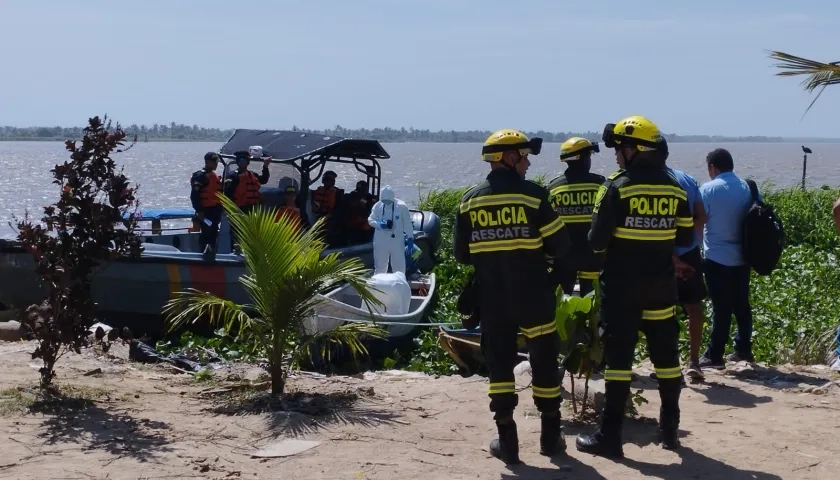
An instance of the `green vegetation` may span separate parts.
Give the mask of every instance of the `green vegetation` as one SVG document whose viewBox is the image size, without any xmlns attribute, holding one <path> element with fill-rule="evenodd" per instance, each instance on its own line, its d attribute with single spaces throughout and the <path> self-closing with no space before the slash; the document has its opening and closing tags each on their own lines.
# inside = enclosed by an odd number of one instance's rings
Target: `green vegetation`
<svg viewBox="0 0 840 480">
<path fill-rule="evenodd" d="M 493 132 L 482 130 L 456 131 L 407 128 L 368 128 L 350 129 L 338 125 L 333 128 L 322 130 L 303 129 L 293 125 L 291 129 L 297 131 L 346 137 L 367 138 L 378 140 L 382 142 L 431 142 L 454 143 L 481 143 Z M 140 125 L 133 124 L 125 129 L 129 135 L 137 135 L 138 142 L 155 141 L 189 141 L 226 142 L 233 133 L 232 129 L 209 128 L 172 123 L 168 124 Z M 18 140 L 23 141 L 47 141 L 64 140 L 68 138 L 80 138 L 83 134 L 81 128 L 47 127 L 17 127 L 5 126 L 0 128 L 0 141 Z M 666 139 L 672 143 L 687 142 L 781 142 L 786 140 L 780 137 L 751 136 L 741 137 L 665 134 Z M 562 142 L 572 136 L 580 136 L 593 140 L 600 140 L 601 131 L 573 132 L 551 132 L 540 130 L 533 132 L 525 132 L 530 136 L 539 136 L 547 142 Z M 278 129 L 286 128 L 278 125 Z"/>
<path fill-rule="evenodd" d="M 326 332 L 310 332 L 302 338 L 304 322 L 321 300 L 316 294 L 344 283 L 351 285 L 369 308 L 381 305 L 366 282 L 366 269 L 359 258 L 340 260 L 338 252 L 321 257 L 326 245 L 322 238 L 324 223 L 320 220 L 311 228 L 301 232 L 294 221 L 285 216 L 275 220 L 275 210 L 258 208 L 245 214 L 226 196 L 218 194 L 232 227 L 237 231 L 237 238 L 244 254 L 247 273 L 239 278 L 249 296 L 250 304 L 240 305 L 210 293 L 191 289 L 177 293 L 162 310 L 173 330 L 179 329 L 189 322 L 206 317 L 213 326 L 222 326 L 227 335 L 234 335 L 251 348 L 261 350 L 270 361 L 272 395 L 283 395 L 288 373 L 308 355 L 310 347 L 322 343 L 322 354 L 328 354 L 331 342 L 348 346 L 352 354 L 367 352 L 359 337 L 383 338 L 386 331 L 368 324 L 356 323 L 340 326 Z"/>
<path fill-rule="evenodd" d="M 830 212 L 834 201 L 840 194 L 840 189 L 825 188 L 804 191 L 797 188 L 779 189 L 764 184 L 762 191 L 766 201 L 774 206 L 785 227 L 788 238 L 788 245 L 778 270 L 768 277 L 753 276 L 751 297 L 754 315 L 754 352 L 758 361 L 773 363 L 789 362 L 803 364 L 822 363 L 833 340 L 833 333 L 840 321 L 840 263 L 835 255 L 840 240 L 834 230 Z M 441 217 L 443 244 L 440 254 L 441 263 L 436 268 L 440 298 L 432 315 L 439 322 L 457 322 L 459 318 L 455 306 L 455 301 L 466 280 L 468 269 L 454 261 L 451 252 L 452 224 L 459 199 L 465 189 L 453 190 L 433 190 L 421 198 L 420 209 L 433 211 Z M 688 358 L 688 342 L 684 316 L 680 313 L 683 329 L 680 347 L 684 359 Z M 640 342 L 637 358 L 645 357 L 645 343 Z M 711 304 L 706 300 L 706 321 L 710 322 Z M 710 328 L 708 322 L 703 336 L 707 342 Z"/>
</svg>

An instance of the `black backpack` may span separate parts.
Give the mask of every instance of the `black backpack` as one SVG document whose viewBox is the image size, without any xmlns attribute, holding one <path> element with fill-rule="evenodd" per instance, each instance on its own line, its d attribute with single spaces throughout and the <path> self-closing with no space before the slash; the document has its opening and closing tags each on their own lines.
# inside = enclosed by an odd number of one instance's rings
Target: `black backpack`
<svg viewBox="0 0 840 480">
<path fill-rule="evenodd" d="M 747 263 L 758 275 L 765 276 L 771 274 L 777 267 L 785 245 L 785 232 L 781 221 L 775 213 L 773 207 L 759 200 L 758 195 L 758 188 L 754 180 L 746 180 L 751 192 L 753 202 L 743 222 L 743 254 Z"/>
</svg>

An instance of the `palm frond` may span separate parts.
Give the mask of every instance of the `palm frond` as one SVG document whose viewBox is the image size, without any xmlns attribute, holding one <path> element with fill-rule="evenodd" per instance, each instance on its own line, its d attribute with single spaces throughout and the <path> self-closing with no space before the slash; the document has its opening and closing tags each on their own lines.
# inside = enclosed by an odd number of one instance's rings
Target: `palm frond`
<svg viewBox="0 0 840 480">
<path fill-rule="evenodd" d="M 371 324 L 361 323 L 349 323 L 337 327 L 331 330 L 312 336 L 308 337 L 302 341 L 298 350 L 295 355 L 294 362 L 297 365 L 303 357 L 309 355 L 313 344 L 321 342 L 321 349 L 320 353 L 326 360 L 330 360 L 330 349 L 328 348 L 331 344 L 346 345 L 354 359 L 360 354 L 366 355 L 368 352 L 361 340 L 365 337 L 369 337 L 377 339 L 382 339 L 386 337 L 387 331 Z"/>
<path fill-rule="evenodd" d="M 207 316 L 210 324 L 216 326 L 221 325 L 225 327 L 226 331 L 231 331 L 235 326 L 241 335 L 244 331 L 259 329 L 261 320 L 247 315 L 248 305 L 239 305 L 234 302 L 220 298 L 213 294 L 206 292 L 202 292 L 191 288 L 184 291 L 175 293 L 173 297 L 164 305 L 162 312 L 170 327 L 169 332 L 176 330 Z"/>
<path fill-rule="evenodd" d="M 778 51 L 770 51 L 769 57 L 780 62 L 774 66 L 782 70 L 775 75 L 781 76 L 789 76 L 806 75 L 805 79 L 802 83 L 804 90 L 809 93 L 819 89 L 816 96 L 809 105 L 802 117 L 810 110 L 822 94 L 827 86 L 840 84 L 840 62 L 825 63 L 799 57 Z"/>
</svg>

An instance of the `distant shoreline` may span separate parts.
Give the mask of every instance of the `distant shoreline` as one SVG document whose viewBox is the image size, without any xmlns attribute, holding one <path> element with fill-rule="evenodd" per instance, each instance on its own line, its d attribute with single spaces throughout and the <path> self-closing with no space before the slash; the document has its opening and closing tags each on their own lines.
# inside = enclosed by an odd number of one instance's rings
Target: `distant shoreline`
<svg viewBox="0 0 840 480">
<path fill-rule="evenodd" d="M 310 134 L 349 138 L 376 140 L 383 143 L 483 143 L 493 132 L 482 130 L 439 130 L 408 128 L 345 128 L 340 125 L 322 130 L 300 128 L 296 125 L 284 130 Z M 121 125 L 130 139 L 136 136 L 138 142 L 195 142 L 224 143 L 232 136 L 235 130 L 171 123 L 167 124 L 139 125 Z M 840 143 L 840 138 L 804 137 L 711 135 L 675 134 L 664 133 L 664 136 L 669 143 L 788 143 L 792 142 L 815 143 Z M 62 141 L 82 138 L 84 133 L 80 127 L 40 126 L 20 127 L 0 126 L 0 141 Z M 574 132 L 553 132 L 542 130 L 522 132 L 531 137 L 540 137 L 547 143 L 561 143 L 571 137 L 581 137 L 600 142 L 602 133 L 598 131 Z"/>
<path fill-rule="evenodd" d="M 827 143 L 840 143 L 840 139 L 824 138 L 772 138 L 760 139 L 754 138 L 722 137 L 720 138 L 685 138 L 667 139 L 671 143 L 757 143 L 778 143 L 782 144 L 793 143 L 810 143 L 814 144 Z M 158 138 L 138 139 L 137 143 L 225 143 L 229 137 L 222 140 L 216 139 L 175 139 L 162 137 Z M 396 140 L 378 139 L 382 143 L 451 143 L 480 144 L 484 140 L 458 140 L 454 141 L 449 139 L 422 139 Z M 53 137 L 49 138 L 39 137 L 23 137 L 9 138 L 0 137 L 0 142 L 63 142 L 69 139 L 65 137 Z M 546 143 L 563 143 L 557 140 L 547 140 Z"/>
</svg>

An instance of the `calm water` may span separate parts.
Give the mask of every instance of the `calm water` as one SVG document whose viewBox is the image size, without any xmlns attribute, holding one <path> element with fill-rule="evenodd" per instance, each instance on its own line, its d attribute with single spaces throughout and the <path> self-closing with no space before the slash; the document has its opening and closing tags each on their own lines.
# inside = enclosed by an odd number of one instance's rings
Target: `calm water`
<svg viewBox="0 0 840 480">
<path fill-rule="evenodd" d="M 488 168 L 480 159 L 480 144 L 403 143 L 383 144 L 393 158 L 382 161 L 383 185 L 390 184 L 398 197 L 410 204 L 416 204 L 421 191 L 474 184 L 485 176 Z M 130 151 L 115 156 L 130 178 L 140 184 L 141 207 L 189 207 L 189 176 L 202 166 L 204 152 L 219 150 L 221 143 L 150 143 L 137 143 Z M 11 233 L 8 222 L 13 220 L 13 215 L 22 216 L 27 208 L 38 215 L 42 206 L 56 200 L 57 190 L 51 183 L 50 168 L 69 157 L 61 142 L 0 142 L 0 162 L 7 173 L 0 189 L 0 233 Z M 769 179 L 779 185 L 795 184 L 801 181 L 802 154 L 799 144 L 744 143 L 718 144 L 674 143 L 668 165 L 682 169 L 695 176 L 701 183 L 708 180 L 704 160 L 707 152 L 716 147 L 727 148 L 735 157 L 737 173 L 763 181 Z M 811 185 L 840 185 L 840 144 L 813 144 L 814 154 L 808 156 L 807 182 Z M 539 174 L 553 175 L 562 172 L 563 167 L 558 160 L 559 144 L 545 144 L 542 155 L 532 158 L 529 178 Z M 339 174 L 338 185 L 350 190 L 362 176 L 350 166 L 335 165 L 333 169 Z M 593 158 L 593 170 L 605 174 L 613 172 L 616 166 L 612 151 L 605 151 Z M 282 170 L 272 168 L 271 184 L 275 185 L 282 175 Z"/>
</svg>

